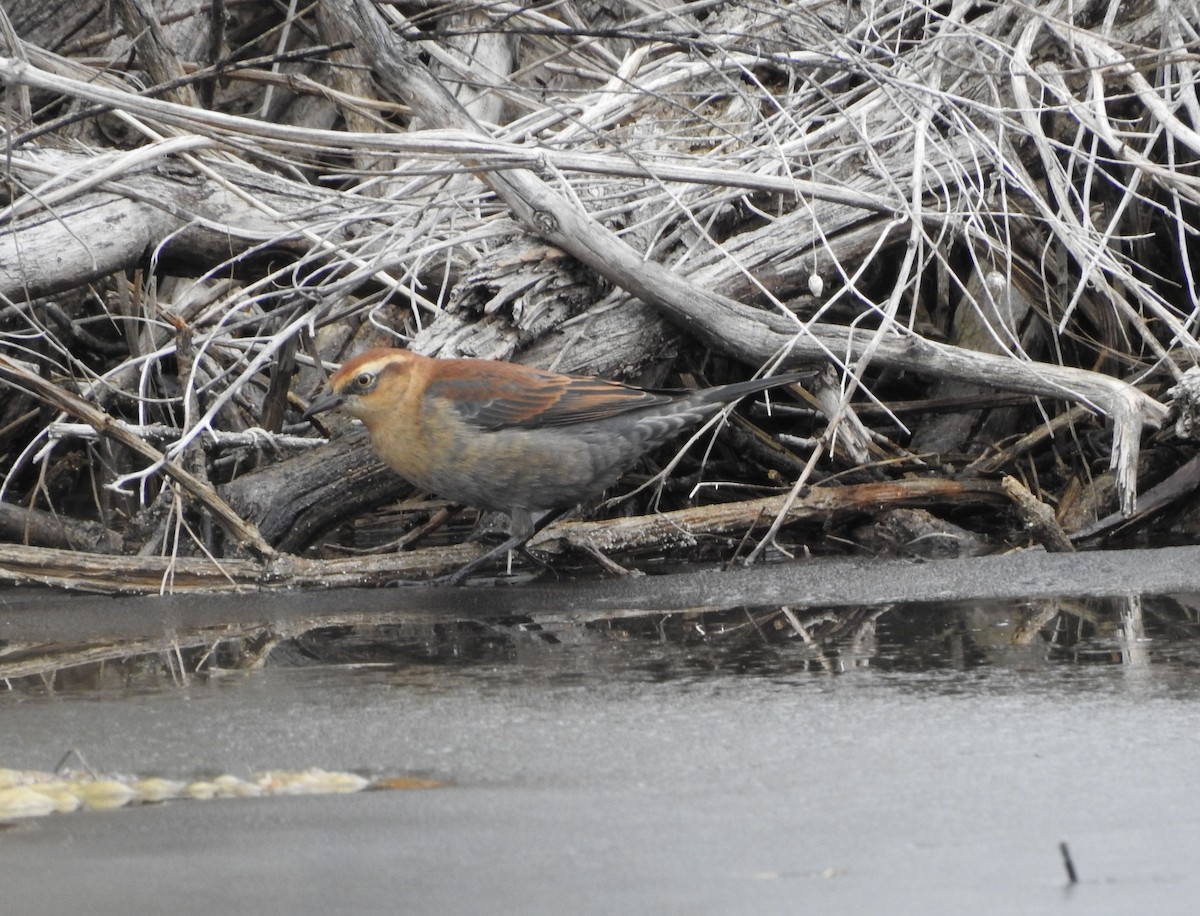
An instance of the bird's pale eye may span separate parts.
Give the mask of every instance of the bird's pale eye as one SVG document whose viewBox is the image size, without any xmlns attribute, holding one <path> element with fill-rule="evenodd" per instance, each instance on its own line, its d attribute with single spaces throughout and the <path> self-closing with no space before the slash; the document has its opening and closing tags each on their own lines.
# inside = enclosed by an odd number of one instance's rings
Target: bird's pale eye
<svg viewBox="0 0 1200 916">
<path fill-rule="evenodd" d="M 373 374 L 368 372 L 362 372 L 355 378 L 355 386 L 359 389 L 364 391 L 370 388 L 374 380 Z"/>
</svg>

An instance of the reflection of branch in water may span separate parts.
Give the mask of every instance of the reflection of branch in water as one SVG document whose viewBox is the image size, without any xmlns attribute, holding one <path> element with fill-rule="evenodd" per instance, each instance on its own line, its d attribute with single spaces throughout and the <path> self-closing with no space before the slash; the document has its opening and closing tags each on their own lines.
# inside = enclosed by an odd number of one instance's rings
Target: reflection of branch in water
<svg viewBox="0 0 1200 916">
<path fill-rule="evenodd" d="M 311 665 L 395 665 L 449 658 L 468 663 L 471 659 L 494 659 L 496 650 L 506 648 L 522 633 L 549 645 L 557 640 L 529 618 L 510 617 L 492 622 L 462 619 L 439 622 L 414 620 L 400 615 L 337 614 L 289 621 L 284 624 L 244 623 L 215 624 L 186 631 L 178 626 L 167 634 L 116 639 L 108 636 L 58 642 L 0 641 L 0 679 L 10 690 L 37 693 L 131 687 L 187 686 L 190 678 L 256 670 L 272 662 L 284 667 Z"/>
<path fill-rule="evenodd" d="M 160 634 L 116 638 L 102 634 L 57 642 L 0 640 L 0 679 L 11 689 L 29 688 L 37 692 L 111 687 L 156 686 L 167 680 L 174 685 L 186 685 L 191 676 L 260 669 L 284 640 L 296 641 L 313 629 L 363 624 L 363 614 L 338 614 L 288 622 L 283 627 L 258 621 L 218 623 L 187 628 L 179 626 Z"/>
<path fill-rule="evenodd" d="M 27 639 L 12 618 L 6 621 L 0 641 L 0 681 L 11 690 L 30 693 L 185 686 L 192 680 L 272 666 L 390 666 L 490 663 L 519 656 L 513 650 L 535 641 L 552 648 L 560 639 L 610 644 L 633 640 L 665 645 L 686 653 L 694 647 L 707 647 L 714 665 L 745 673 L 773 670 L 843 672 L 858 667 L 909 670 L 1003 664 L 1012 648 L 1045 646 L 1045 661 L 1144 664 L 1179 651 L 1195 637 L 1197 612 L 1169 599 L 1137 600 L 897 604 L 851 608 L 802 610 L 791 605 L 663 612 L 555 608 L 518 615 L 502 604 L 489 614 L 466 607 L 454 615 L 441 610 L 322 614 L 228 621 L 208 603 L 190 609 L 174 604 L 171 629 L 164 628 L 162 612 L 140 605 L 144 623 L 114 616 L 110 599 L 90 617 L 87 609 L 71 608 L 47 630 L 44 614 L 29 616 Z M 125 638 L 111 636 L 117 620 L 124 620 Z M 135 616 L 139 604 L 114 609 Z"/>
<path fill-rule="evenodd" d="M 1047 622 L 1042 631 L 1048 643 L 1048 656 L 1053 660 L 1079 662 L 1096 662 L 1143 667 L 1152 661 L 1150 644 L 1146 639 L 1148 632 L 1160 630 L 1163 619 L 1162 611 L 1149 623 L 1144 609 L 1153 605 L 1165 610 L 1169 602 L 1152 600 L 1139 595 L 1077 602 L 1058 602 L 1056 615 Z"/>
<path fill-rule="evenodd" d="M 216 637 L 210 632 L 117 640 L 98 640 L 90 642 L 23 644 L 14 651 L 11 645 L 0 648 L 0 676 L 11 689 L 19 686 L 16 682 L 29 678 L 35 679 L 47 690 L 124 686 L 131 682 L 146 683 L 168 675 L 173 682 L 186 681 L 187 675 L 200 673 L 204 665 L 213 660 L 216 648 L 223 650 L 225 666 L 241 668 L 240 659 L 253 656 L 253 640 L 248 636 L 262 627 L 257 625 L 244 633 L 228 632 Z"/>
</svg>

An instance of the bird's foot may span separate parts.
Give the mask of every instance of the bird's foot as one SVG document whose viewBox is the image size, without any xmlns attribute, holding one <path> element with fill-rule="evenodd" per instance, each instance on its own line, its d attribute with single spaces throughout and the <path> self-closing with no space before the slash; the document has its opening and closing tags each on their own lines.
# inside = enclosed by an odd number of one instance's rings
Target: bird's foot
<svg viewBox="0 0 1200 916">
<path fill-rule="evenodd" d="M 525 550 L 525 544 L 528 539 L 528 535 L 511 536 L 498 545 L 486 551 L 450 573 L 424 580 L 420 580 L 419 584 L 431 586 L 461 586 L 467 578 L 478 570 L 501 558 L 509 555 L 511 551 L 517 550 L 527 554 Z"/>
</svg>

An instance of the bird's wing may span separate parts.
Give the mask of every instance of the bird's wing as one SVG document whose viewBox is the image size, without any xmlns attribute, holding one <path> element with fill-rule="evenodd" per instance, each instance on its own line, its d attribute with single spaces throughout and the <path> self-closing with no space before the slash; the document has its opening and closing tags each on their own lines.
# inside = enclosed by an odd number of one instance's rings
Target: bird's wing
<svg viewBox="0 0 1200 916">
<path fill-rule="evenodd" d="M 634 410 L 669 403 L 679 397 L 670 393 L 649 391 L 598 378 L 562 375 L 515 366 L 519 371 L 490 373 L 486 376 L 447 374 L 430 382 L 426 395 L 450 400 L 463 419 L 473 425 L 485 429 L 556 427 L 599 420 Z"/>
</svg>

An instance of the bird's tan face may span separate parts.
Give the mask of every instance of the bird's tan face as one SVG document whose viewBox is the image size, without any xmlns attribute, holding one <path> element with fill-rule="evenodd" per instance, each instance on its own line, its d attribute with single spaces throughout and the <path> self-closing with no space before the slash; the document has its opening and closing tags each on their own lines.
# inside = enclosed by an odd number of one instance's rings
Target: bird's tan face
<svg viewBox="0 0 1200 916">
<path fill-rule="evenodd" d="M 325 393 L 315 401 L 305 413 L 306 417 L 337 407 L 370 426 L 395 410 L 397 403 L 402 400 L 412 378 L 412 356 L 405 351 L 376 349 L 368 351 L 349 361 L 330 377 Z"/>
</svg>

